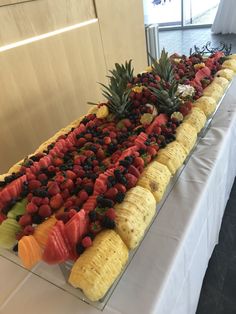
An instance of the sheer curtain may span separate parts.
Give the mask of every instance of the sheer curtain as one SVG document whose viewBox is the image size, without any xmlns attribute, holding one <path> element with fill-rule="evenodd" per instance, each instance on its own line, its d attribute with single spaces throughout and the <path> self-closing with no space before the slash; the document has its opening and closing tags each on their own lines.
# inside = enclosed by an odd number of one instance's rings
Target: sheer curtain
<svg viewBox="0 0 236 314">
<path fill-rule="evenodd" d="M 220 33 L 225 34 L 232 33 L 236 33 L 236 0 L 221 0 L 218 8 L 216 16 L 214 22 L 212 26 L 212 32 L 215 33 Z"/>
</svg>

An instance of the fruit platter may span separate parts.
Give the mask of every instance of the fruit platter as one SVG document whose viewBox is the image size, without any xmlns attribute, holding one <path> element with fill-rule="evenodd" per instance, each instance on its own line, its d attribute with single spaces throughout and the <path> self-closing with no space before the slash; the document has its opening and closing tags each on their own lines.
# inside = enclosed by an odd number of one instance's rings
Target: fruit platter
<svg viewBox="0 0 236 314">
<path fill-rule="evenodd" d="M 0 254 L 37 274 L 37 265 L 42 264 L 47 273 L 53 272 L 54 268 L 59 266 L 65 282 L 64 290 L 101 309 L 105 304 L 161 207 L 185 163 L 209 124 L 236 72 L 236 55 L 215 51 L 208 56 L 196 51 L 187 56 L 175 54 L 169 56 L 164 48 L 158 61 L 152 58 L 152 65 L 143 72 L 135 75 L 131 60 L 121 64 L 115 64 L 114 69 L 109 72 L 108 85 L 101 84 L 104 102 L 91 105 L 89 112 L 59 131 L 51 138 L 45 142 L 33 153 L 11 167 L 7 173 L 0 175 Z M 55 284 L 53 279 L 38 273 L 41 276 Z"/>
</svg>

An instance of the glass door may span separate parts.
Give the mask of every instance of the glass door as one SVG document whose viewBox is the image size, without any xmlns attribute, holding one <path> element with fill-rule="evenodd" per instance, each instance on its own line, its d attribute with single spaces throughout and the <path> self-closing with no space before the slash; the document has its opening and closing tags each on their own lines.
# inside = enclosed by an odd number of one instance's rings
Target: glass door
<svg viewBox="0 0 236 314">
<path fill-rule="evenodd" d="M 143 0 L 144 14 L 144 19 L 145 25 L 154 24 L 158 23 L 160 27 L 165 26 L 173 26 L 171 27 L 181 26 L 181 1 L 183 0 Z"/>
<path fill-rule="evenodd" d="M 143 0 L 144 13 L 144 17 L 145 25 L 154 24 L 159 24 L 159 28 L 185 28 L 207 26 L 212 24 L 214 20 L 220 0 Z"/>
<path fill-rule="evenodd" d="M 183 26 L 200 25 L 212 24 L 214 20 L 220 0 L 184 0 L 183 3 Z"/>
</svg>

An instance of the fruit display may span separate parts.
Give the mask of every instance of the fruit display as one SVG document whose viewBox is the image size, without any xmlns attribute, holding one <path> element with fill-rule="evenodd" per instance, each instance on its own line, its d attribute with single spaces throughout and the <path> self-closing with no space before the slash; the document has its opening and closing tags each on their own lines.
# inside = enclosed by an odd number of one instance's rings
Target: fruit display
<svg viewBox="0 0 236 314">
<path fill-rule="evenodd" d="M 220 99 L 236 71 L 236 55 L 226 56 L 221 52 L 215 52 L 208 57 L 195 52 L 188 57 L 175 54 L 170 56 L 163 50 L 159 60 L 152 59 L 152 66 L 142 73 L 135 76 L 131 61 L 116 65 L 110 72 L 108 86 L 102 84 L 102 93 L 106 101 L 93 106 L 88 114 L 76 120 L 58 132 L 43 144 L 33 153 L 11 167 L 7 173 L 0 176 L 0 247 L 17 252 L 23 266 L 30 269 L 41 261 L 51 265 L 69 262 L 73 264 L 68 282 L 74 287 L 82 290 L 89 300 L 96 301 L 102 299 L 127 263 L 130 250 L 137 248 L 156 214 L 157 209 L 156 205 L 161 202 L 171 178 L 183 164 L 196 143 L 198 134 L 204 126 L 207 120 L 214 112 Z"/>
</svg>

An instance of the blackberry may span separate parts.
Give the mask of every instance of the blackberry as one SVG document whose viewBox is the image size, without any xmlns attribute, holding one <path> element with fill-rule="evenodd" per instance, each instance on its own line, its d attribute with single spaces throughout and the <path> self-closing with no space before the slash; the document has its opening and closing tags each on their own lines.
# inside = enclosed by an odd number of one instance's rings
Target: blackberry
<svg viewBox="0 0 236 314">
<path fill-rule="evenodd" d="M 35 162 L 38 162 L 40 159 L 40 157 L 38 156 L 31 156 L 30 159 Z"/>
<path fill-rule="evenodd" d="M 50 150 L 54 147 L 55 143 L 53 143 L 47 146 L 48 151 L 49 150 Z"/>
<path fill-rule="evenodd" d="M 5 186 L 6 184 L 6 182 L 2 181 L 0 181 L 0 188 Z"/>
<path fill-rule="evenodd" d="M 77 243 L 76 246 L 76 251 L 78 255 L 81 255 L 85 250 L 84 246 L 80 243 Z"/>
<path fill-rule="evenodd" d="M 90 197 L 93 193 L 93 187 L 88 185 L 89 186 L 84 186 L 85 191 L 87 192 Z"/>
<path fill-rule="evenodd" d="M 93 222 L 97 220 L 97 214 L 95 210 L 91 211 L 89 213 L 89 218 L 91 222 Z"/>
<path fill-rule="evenodd" d="M 37 224 L 37 225 L 42 223 L 44 219 L 39 215 L 38 214 L 34 214 L 33 216 L 32 214 L 32 220 L 33 224 Z"/>
<path fill-rule="evenodd" d="M 134 157 L 130 155 L 131 156 L 126 156 L 125 159 L 127 161 L 131 164 L 133 163 Z"/>
<path fill-rule="evenodd" d="M 146 153 L 146 150 L 144 149 L 140 149 L 139 151 L 140 155 L 142 155 Z"/>
<path fill-rule="evenodd" d="M 127 183 L 127 178 L 126 180 L 125 176 L 123 176 L 122 174 L 118 176 L 117 179 L 118 183 L 120 183 L 124 185 L 128 184 Z"/>
<path fill-rule="evenodd" d="M 94 240 L 95 239 L 95 235 L 91 232 L 88 233 L 83 236 L 83 238 L 87 237 L 87 236 L 91 238 L 91 240 Z"/>
<path fill-rule="evenodd" d="M 15 219 L 16 219 L 17 223 L 19 221 L 22 216 L 23 215 L 17 215 Z"/>
<path fill-rule="evenodd" d="M 44 197 L 48 197 L 48 192 L 46 190 L 42 189 L 37 189 L 31 193 L 35 196 L 36 196 L 44 198 Z"/>
<path fill-rule="evenodd" d="M 110 219 L 108 216 L 104 216 L 104 217 L 101 224 L 102 226 L 103 227 L 109 229 L 114 229 L 116 225 L 115 226 L 115 221 Z"/>
<path fill-rule="evenodd" d="M 81 191 L 82 187 L 81 186 L 77 186 L 72 190 L 72 194 L 76 195 Z"/>
<path fill-rule="evenodd" d="M 18 252 L 18 243 L 14 245 L 13 250 L 14 252 Z"/>
<path fill-rule="evenodd" d="M 92 145 L 88 148 L 95 153 L 97 152 L 97 147 L 93 145 Z"/>
<path fill-rule="evenodd" d="M 126 160 L 121 160 L 119 163 L 119 165 L 126 167 L 128 167 L 130 164 L 130 162 Z"/>
<path fill-rule="evenodd" d="M 119 191 L 116 196 L 115 198 L 115 202 L 120 203 L 122 203 L 125 197 L 125 193 Z"/>
<path fill-rule="evenodd" d="M 111 208 L 112 206 L 113 208 L 114 202 L 112 200 L 104 198 L 100 199 L 98 201 L 98 206 L 102 208 L 107 207 Z"/>
</svg>

